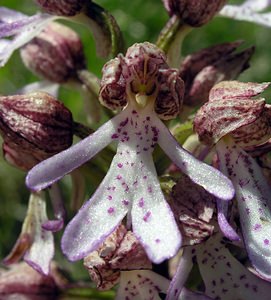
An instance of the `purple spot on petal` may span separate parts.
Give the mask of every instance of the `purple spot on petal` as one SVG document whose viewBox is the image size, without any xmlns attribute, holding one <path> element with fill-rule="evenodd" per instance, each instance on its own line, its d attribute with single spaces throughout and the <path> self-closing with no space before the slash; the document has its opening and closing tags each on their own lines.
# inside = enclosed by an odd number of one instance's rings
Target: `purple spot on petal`
<svg viewBox="0 0 271 300">
<path fill-rule="evenodd" d="M 138 203 L 139 207 L 143 207 L 144 205 L 144 198 L 142 197 L 139 201 Z"/>
<path fill-rule="evenodd" d="M 151 186 L 148 186 L 148 192 L 150 193 L 154 192 L 153 191 Z"/>
<path fill-rule="evenodd" d="M 267 239 L 265 239 L 264 242 L 265 245 L 269 245 L 270 243 L 271 242 Z"/>
<path fill-rule="evenodd" d="M 127 117 L 124 121 L 120 122 L 119 126 L 120 125 L 122 127 L 123 127 L 128 123 L 128 119 Z"/>
<path fill-rule="evenodd" d="M 119 137 L 118 134 L 114 133 L 116 134 L 114 134 L 110 137 L 113 139 L 117 139 Z"/>
<path fill-rule="evenodd" d="M 146 174 L 144 177 L 143 175 L 143 179 L 146 180 L 147 178 Z"/>
<path fill-rule="evenodd" d="M 126 206 L 130 205 L 129 204 L 129 201 L 127 200 L 123 200 L 122 203 Z"/>
<path fill-rule="evenodd" d="M 113 214 L 115 211 L 116 210 L 112 207 L 111 206 L 108 210 L 109 215 L 110 214 Z"/>
<path fill-rule="evenodd" d="M 262 226 L 259 224 L 255 224 L 254 229 L 255 231 L 260 230 Z"/>
<path fill-rule="evenodd" d="M 143 219 L 146 223 L 149 219 L 151 215 L 151 213 L 152 212 L 148 211 L 143 218 Z"/>
<path fill-rule="evenodd" d="M 160 243 L 162 241 L 160 239 L 156 239 L 155 241 L 156 243 Z"/>
<path fill-rule="evenodd" d="M 112 200 L 112 196 L 110 195 L 106 198 L 108 198 L 108 200 Z"/>
<path fill-rule="evenodd" d="M 122 178 L 122 176 L 121 175 L 117 175 L 116 179 L 121 180 Z"/>
<path fill-rule="evenodd" d="M 116 165 L 120 168 L 122 168 L 123 164 L 119 163 Z"/>
</svg>

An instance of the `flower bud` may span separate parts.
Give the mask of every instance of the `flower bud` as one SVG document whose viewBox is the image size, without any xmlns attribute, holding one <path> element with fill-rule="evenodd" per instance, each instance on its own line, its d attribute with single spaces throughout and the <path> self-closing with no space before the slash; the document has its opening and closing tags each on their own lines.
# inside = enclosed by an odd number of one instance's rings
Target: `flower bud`
<svg viewBox="0 0 271 300">
<path fill-rule="evenodd" d="M 40 5 L 43 10 L 48 13 L 51 14 L 59 16 L 73 16 L 79 13 L 83 7 L 85 2 L 87 2 L 84 0 L 36 0 L 37 4 Z"/>
<path fill-rule="evenodd" d="M 85 61 L 82 44 L 79 36 L 73 30 L 66 26 L 53 22 L 52 22 L 36 37 L 23 47 L 20 52 L 23 61 L 26 67 L 36 74 L 50 81 L 60 83 L 64 83 L 70 80 L 77 78 L 77 71 L 85 68 Z"/>
<path fill-rule="evenodd" d="M 207 48 L 201 50 L 186 57 L 180 67 L 180 74 L 185 83 L 185 90 L 184 103 L 189 106 L 193 106 L 200 105 L 208 101 L 208 96 L 211 89 L 214 85 L 221 81 L 234 79 L 249 66 L 248 62 L 255 49 L 253 48 L 249 48 L 237 53 L 234 51 L 240 46 L 241 42 L 237 41 L 238 42 L 220 44 Z"/>
<path fill-rule="evenodd" d="M 198 134 L 201 141 L 206 144 L 211 145 L 215 144 L 225 135 L 230 134 L 240 146 L 247 147 L 263 143 L 269 139 L 271 133 L 270 124 L 270 106 L 266 104 L 264 98 L 256 99 L 251 98 L 263 92 L 269 86 L 269 82 L 260 84 L 254 83 L 243 83 L 235 81 L 225 82 L 220 83 L 213 87 L 210 93 L 208 102 L 200 108 L 194 120 L 194 128 Z"/>
<path fill-rule="evenodd" d="M 120 271 L 139 269 L 151 269 L 151 264 L 143 248 L 139 242 L 131 232 L 126 230 L 127 229 L 121 224 L 105 241 L 98 250 L 93 252 L 84 258 L 84 265 L 88 270 L 91 278 L 100 290 L 108 290 L 118 283 L 120 278 Z"/>
<path fill-rule="evenodd" d="M 223 6 L 228 0 L 163 0 L 164 5 L 170 16 L 174 15 L 178 15 L 184 23 L 193 27 L 199 27 L 209 22 L 215 15 Z"/>
<path fill-rule="evenodd" d="M 72 116 L 69 110 L 55 98 L 46 93 L 41 92 L 31 93 L 32 94 L 22 95 L 6 96 L 0 97 L 0 131 L 4 141 L 3 148 L 5 158 L 12 164 L 24 170 L 28 170 L 41 161 L 69 147 L 72 143 L 73 130 L 72 129 L 73 125 Z"/>
</svg>

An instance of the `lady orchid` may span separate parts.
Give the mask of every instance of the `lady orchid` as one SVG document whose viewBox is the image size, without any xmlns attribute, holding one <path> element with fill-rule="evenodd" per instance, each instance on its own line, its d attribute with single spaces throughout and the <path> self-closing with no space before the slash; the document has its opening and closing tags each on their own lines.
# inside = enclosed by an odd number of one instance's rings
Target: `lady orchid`
<svg viewBox="0 0 271 300">
<path fill-rule="evenodd" d="M 266 104 L 264 98 L 256 99 L 252 98 L 263 92 L 269 85 L 269 83 L 258 84 L 256 83 L 242 83 L 234 82 L 223 82 L 214 86 L 209 95 L 209 101 L 198 112 L 194 121 L 194 127 L 201 141 L 210 146 L 215 144 L 215 148 L 218 156 L 218 162 L 220 170 L 231 179 L 235 187 L 243 238 L 251 262 L 260 275 L 270 280 L 271 276 L 270 268 L 271 264 L 271 205 L 270 201 L 271 189 L 258 164 L 245 150 L 255 148 L 269 142 L 271 132 L 270 123 L 270 105 Z M 221 202 L 218 198 L 218 219 L 221 229 L 228 238 L 233 239 L 238 239 L 237 235 L 232 234 L 225 222 L 227 213 L 227 202 Z"/>
<path fill-rule="evenodd" d="M 113 141 L 118 142 L 117 152 L 104 179 L 90 200 L 84 204 L 77 214 L 67 226 L 62 239 L 62 250 L 69 260 L 73 261 L 81 259 L 97 248 L 117 227 L 125 216 L 127 216 L 127 225 L 132 227 L 133 232 L 145 249 L 148 256 L 153 262 L 158 263 L 176 254 L 181 244 L 181 237 L 172 213 L 162 193 L 152 157 L 153 148 L 158 144 L 177 166 L 197 184 L 205 188 L 208 192 L 225 201 L 229 200 L 233 197 L 234 192 L 231 182 L 217 170 L 196 159 L 180 146 L 160 119 L 171 119 L 178 114 L 183 95 L 183 83 L 177 70 L 168 67 L 165 56 L 161 50 L 152 44 L 146 43 L 131 45 L 125 56 L 121 55 L 110 61 L 104 66 L 100 92 L 101 102 L 111 109 L 123 108 L 120 113 L 106 123 L 90 136 L 68 149 L 42 162 L 30 171 L 26 179 L 27 186 L 32 190 L 37 191 L 49 186 L 73 170 L 86 162 Z"/>
</svg>

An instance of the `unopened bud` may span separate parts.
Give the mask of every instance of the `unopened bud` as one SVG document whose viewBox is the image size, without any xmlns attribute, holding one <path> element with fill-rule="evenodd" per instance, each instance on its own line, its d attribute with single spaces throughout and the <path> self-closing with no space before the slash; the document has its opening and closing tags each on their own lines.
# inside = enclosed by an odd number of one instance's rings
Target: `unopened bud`
<svg viewBox="0 0 271 300">
<path fill-rule="evenodd" d="M 253 97 L 258 95 L 264 91 L 269 85 L 269 83 L 243 83 L 235 81 L 226 81 L 220 83 L 213 87 L 210 93 L 208 102 L 200 108 L 194 120 L 194 128 L 199 135 L 199 139 L 205 144 L 212 145 L 216 143 L 223 137 L 230 134 L 240 146 L 247 147 L 263 143 L 269 139 L 271 134 L 270 121 L 270 106 L 265 104 L 265 98 L 253 99 Z"/>
<path fill-rule="evenodd" d="M 80 38 L 77 33 L 68 27 L 55 22 L 52 22 L 36 37 L 23 47 L 20 52 L 23 61 L 27 68 L 31 70 L 35 74 L 53 82 L 64 83 L 71 79 L 77 80 L 77 71 L 85 68 L 85 59 L 83 51 L 83 47 Z"/>
<path fill-rule="evenodd" d="M 193 27 L 199 27 L 209 22 L 223 6 L 228 0 L 163 0 L 165 7 L 170 15 L 170 16 L 174 15 L 178 15 L 184 23 Z"/>
<path fill-rule="evenodd" d="M 31 93 L 32 94 L 0 97 L 0 131 L 4 141 L 3 147 L 5 158 L 12 164 L 24 170 L 28 170 L 41 161 L 67 148 L 72 144 L 73 129 L 73 124 L 71 112 L 58 100 L 46 93 L 41 92 Z"/>
<path fill-rule="evenodd" d="M 220 44 L 215 46 L 203 49 L 186 57 L 183 62 L 180 68 L 180 74 L 185 83 L 185 92 L 184 103 L 189 106 L 193 106 L 200 105 L 208 101 L 209 92 L 214 85 L 222 81 L 236 79 L 240 73 L 249 67 L 249 60 L 254 51 L 253 47 L 244 50 L 236 53 L 235 50 L 240 46 L 241 42 L 237 41 L 238 42 Z"/>
<path fill-rule="evenodd" d="M 59 16 L 73 16 L 79 13 L 82 9 L 86 1 L 84 0 L 36 0 L 37 4 L 39 4 L 44 11 L 50 14 L 56 15 Z"/>
</svg>

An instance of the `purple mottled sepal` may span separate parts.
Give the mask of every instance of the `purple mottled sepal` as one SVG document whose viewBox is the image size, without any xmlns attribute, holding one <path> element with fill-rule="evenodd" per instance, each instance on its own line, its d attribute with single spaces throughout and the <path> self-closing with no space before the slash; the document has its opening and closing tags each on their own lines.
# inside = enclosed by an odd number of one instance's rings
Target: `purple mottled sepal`
<svg viewBox="0 0 271 300">
<path fill-rule="evenodd" d="M 212 145 L 219 141 L 222 137 L 228 134 L 232 134 L 237 139 L 248 146 L 252 143 L 262 143 L 269 138 L 270 132 L 270 127 L 268 122 L 266 119 L 269 115 L 270 108 L 266 104 L 263 98 L 256 99 L 252 98 L 263 92 L 269 85 L 269 83 L 264 83 L 260 84 L 256 83 L 243 83 L 235 81 L 225 81 L 214 86 L 210 92 L 209 97 L 209 101 L 204 105 L 200 109 L 197 113 L 194 120 L 194 129 L 198 134 L 201 141 L 206 144 Z"/>
</svg>

